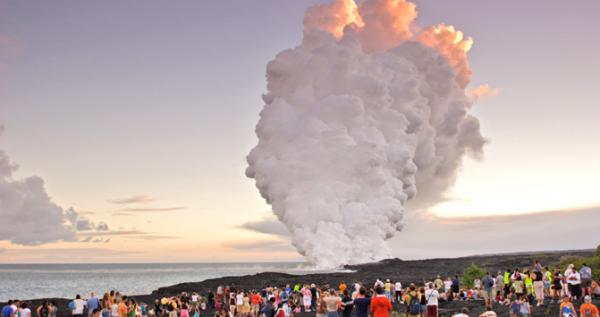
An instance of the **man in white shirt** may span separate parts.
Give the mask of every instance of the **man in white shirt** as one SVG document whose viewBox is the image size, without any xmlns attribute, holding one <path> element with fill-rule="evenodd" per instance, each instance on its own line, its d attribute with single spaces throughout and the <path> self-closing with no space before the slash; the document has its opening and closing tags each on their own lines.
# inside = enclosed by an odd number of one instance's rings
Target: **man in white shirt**
<svg viewBox="0 0 600 317">
<path fill-rule="evenodd" d="M 425 296 L 427 301 L 427 312 L 426 316 L 431 317 L 437 317 L 438 315 L 438 301 L 439 293 L 435 288 L 433 283 L 429 283 L 428 288 L 425 292 Z"/>
<path fill-rule="evenodd" d="M 569 291 L 571 295 L 574 299 L 580 299 L 582 294 L 581 283 L 581 278 L 580 274 L 575 267 L 574 265 L 571 271 L 567 276 L 567 280 Z"/>
<path fill-rule="evenodd" d="M 395 302 L 402 304 L 402 285 L 400 281 L 397 281 L 394 286 L 394 292 L 395 292 L 394 296 Z"/>
<path fill-rule="evenodd" d="M 73 308 L 72 313 L 74 317 L 79 317 L 83 316 L 84 310 L 86 305 L 86 301 L 83 300 L 79 294 L 77 294 L 75 300 L 73 301 L 74 305 Z"/>
</svg>

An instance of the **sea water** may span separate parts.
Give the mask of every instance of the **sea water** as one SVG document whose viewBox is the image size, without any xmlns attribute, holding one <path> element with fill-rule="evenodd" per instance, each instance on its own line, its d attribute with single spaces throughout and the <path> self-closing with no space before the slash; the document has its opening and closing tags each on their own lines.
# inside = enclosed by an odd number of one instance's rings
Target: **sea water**
<svg viewBox="0 0 600 317">
<path fill-rule="evenodd" d="M 10 299 L 67 298 L 74 298 L 76 294 L 80 294 L 84 297 L 88 297 L 90 292 L 94 291 L 99 296 L 110 290 L 117 290 L 125 294 L 132 295 L 149 294 L 160 287 L 168 286 L 185 282 L 198 282 L 206 279 L 227 276 L 235 276 L 251 274 L 268 271 L 273 272 L 284 272 L 294 274 L 306 273 L 310 268 L 305 267 L 303 263 L 175 263 L 165 264 L 151 263 L 143 264 L 0 264 L 0 302 L 4 302 Z"/>
</svg>

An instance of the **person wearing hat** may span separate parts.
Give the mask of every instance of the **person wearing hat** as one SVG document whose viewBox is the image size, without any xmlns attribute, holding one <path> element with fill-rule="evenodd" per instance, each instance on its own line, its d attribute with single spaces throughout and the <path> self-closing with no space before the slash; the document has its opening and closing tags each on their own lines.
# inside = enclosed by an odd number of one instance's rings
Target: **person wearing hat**
<svg viewBox="0 0 600 317">
<path fill-rule="evenodd" d="M 584 304 L 581 305 L 580 310 L 580 316 L 583 317 L 600 317 L 599 311 L 597 307 L 592 303 L 592 299 L 591 296 L 587 295 L 584 298 Z"/>
</svg>

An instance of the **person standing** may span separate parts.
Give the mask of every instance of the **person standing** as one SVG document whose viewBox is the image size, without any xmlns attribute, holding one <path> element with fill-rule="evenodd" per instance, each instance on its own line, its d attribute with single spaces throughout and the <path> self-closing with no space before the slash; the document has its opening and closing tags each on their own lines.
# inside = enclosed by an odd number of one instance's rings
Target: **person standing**
<svg viewBox="0 0 600 317">
<path fill-rule="evenodd" d="M 371 302 L 371 298 L 366 297 L 366 291 L 364 287 L 360 287 L 358 293 L 357 297 L 354 301 L 355 311 L 355 317 L 368 317 Z"/>
<path fill-rule="evenodd" d="M 338 310 L 341 304 L 341 299 L 340 297 L 336 295 L 336 293 L 334 289 L 330 289 L 328 295 L 324 299 L 326 305 L 327 313 L 327 317 L 338 317 Z"/>
<path fill-rule="evenodd" d="M 275 313 L 275 308 L 274 306 L 275 300 L 274 298 L 270 298 L 263 307 L 262 312 L 263 313 L 265 317 L 274 317 Z"/>
<path fill-rule="evenodd" d="M 79 317 L 83 316 L 84 311 L 86 304 L 86 303 L 81 297 L 79 294 L 77 294 L 75 299 L 73 302 L 72 311 L 72 315 L 75 317 Z"/>
<path fill-rule="evenodd" d="M 12 308 L 13 300 L 8 300 L 7 304 L 2 308 L 2 317 L 14 317 L 14 316 L 16 312 L 15 310 L 14 312 Z"/>
<path fill-rule="evenodd" d="M 533 288 L 537 303 L 536 304 L 537 307 L 544 304 L 545 294 L 545 286 L 546 276 L 542 273 L 541 266 L 536 260 L 536 265 L 532 277 L 533 275 Z M 538 271 L 538 265 L 540 269 Z"/>
<path fill-rule="evenodd" d="M 582 267 L 580 270 L 581 282 L 581 286 L 583 291 L 583 295 L 592 295 L 591 282 L 592 284 L 592 271 L 590 267 L 585 263 L 583 263 Z"/>
<path fill-rule="evenodd" d="M 491 276 L 490 272 L 487 272 L 485 277 L 484 277 L 482 281 L 484 294 L 483 295 L 485 302 L 486 307 L 491 307 L 492 305 L 492 301 L 494 297 L 493 291 L 494 285 L 494 280 Z"/>
<path fill-rule="evenodd" d="M 342 317 L 346 317 L 352 317 L 351 316 L 353 309 L 354 303 L 352 299 L 348 294 L 348 290 L 346 289 L 343 293 L 342 301 L 341 304 L 343 311 Z"/>
<path fill-rule="evenodd" d="M 86 305 L 87 307 L 88 312 L 88 316 L 91 317 L 93 313 L 93 311 L 101 306 L 99 300 L 96 296 L 94 292 L 91 292 L 90 297 L 87 301 Z"/>
<path fill-rule="evenodd" d="M 425 297 L 427 301 L 426 312 L 426 317 L 438 317 L 438 304 L 439 293 L 434 284 L 433 283 L 429 283 L 428 288 L 425 292 Z"/>
<path fill-rule="evenodd" d="M 592 303 L 592 299 L 590 295 L 586 295 L 584 298 L 584 304 L 581 305 L 580 310 L 580 316 L 583 317 L 600 317 L 599 311 L 597 307 L 593 304 Z"/>
<path fill-rule="evenodd" d="M 128 309 L 127 302 L 126 304 L 127 298 L 127 296 L 122 296 L 120 301 L 119 302 L 117 310 L 118 312 L 118 317 L 127 317 Z M 166 303 L 162 305 L 165 305 L 169 302 Z"/>
<path fill-rule="evenodd" d="M 454 298 L 458 297 L 458 294 L 460 290 L 460 281 L 458 275 L 455 275 L 454 280 L 453 278 L 451 287 L 452 297 Z"/>
<path fill-rule="evenodd" d="M 19 313 L 19 317 L 31 317 L 31 311 L 26 302 L 22 302 L 24 303 L 21 303 Z"/>
<path fill-rule="evenodd" d="M 577 270 L 575 266 L 574 267 L 573 265 L 572 270 L 568 276 L 567 277 L 567 281 L 569 289 L 569 292 L 574 299 L 581 300 L 581 276 L 579 272 Z"/>
<path fill-rule="evenodd" d="M 373 317 L 388 317 L 390 312 L 392 309 L 392 304 L 384 293 L 383 287 L 379 286 L 375 288 L 376 296 L 371 299 L 370 308 Z M 420 302 L 419 305 L 420 307 Z"/>
<path fill-rule="evenodd" d="M 396 303 L 403 304 L 402 297 L 402 285 L 400 281 L 398 279 L 395 283 L 394 288 L 394 300 Z"/>
</svg>

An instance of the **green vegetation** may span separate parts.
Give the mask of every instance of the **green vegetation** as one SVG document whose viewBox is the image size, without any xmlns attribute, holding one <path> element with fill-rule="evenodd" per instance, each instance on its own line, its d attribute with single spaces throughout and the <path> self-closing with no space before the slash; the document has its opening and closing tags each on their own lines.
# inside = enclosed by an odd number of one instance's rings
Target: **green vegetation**
<svg viewBox="0 0 600 317">
<path fill-rule="evenodd" d="M 480 280 L 485 276 L 486 272 L 484 269 L 472 263 L 464 272 L 461 279 L 461 287 L 466 287 L 471 288 L 473 287 L 473 283 L 475 279 L 480 279 Z"/>
<path fill-rule="evenodd" d="M 584 262 L 592 269 L 593 280 L 600 280 L 600 245 L 596 248 L 596 252 L 593 256 L 587 257 L 569 257 L 562 259 L 559 266 L 563 272 L 569 264 L 574 264 L 579 270 Z"/>
</svg>

